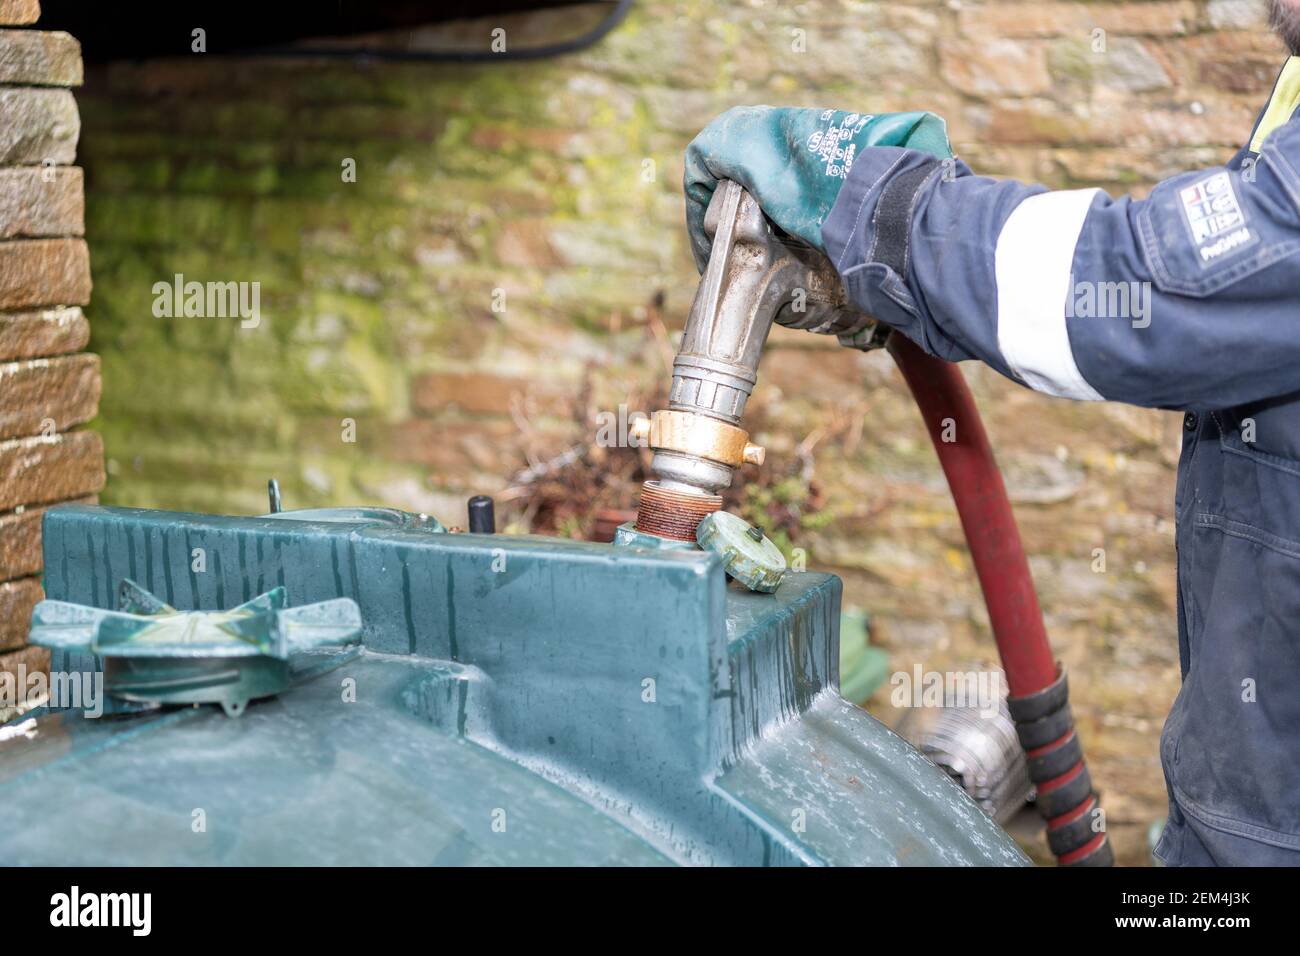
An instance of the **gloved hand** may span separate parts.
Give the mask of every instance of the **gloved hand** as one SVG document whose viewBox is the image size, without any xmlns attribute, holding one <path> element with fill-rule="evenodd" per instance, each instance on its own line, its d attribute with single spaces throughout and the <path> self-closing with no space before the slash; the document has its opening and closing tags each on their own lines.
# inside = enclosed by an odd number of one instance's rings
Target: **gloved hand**
<svg viewBox="0 0 1300 956">
<path fill-rule="evenodd" d="M 753 195 L 766 215 L 783 230 L 824 251 L 820 227 L 831 210 L 856 155 L 866 146 L 897 146 L 921 150 L 943 159 L 952 155 L 944 121 L 932 112 L 914 112 L 872 115 L 842 111 L 759 106 L 734 108 L 717 117 L 691 142 L 686 151 L 684 183 L 687 221 L 693 255 L 702 273 L 706 265 L 712 241 L 704 233 L 704 215 L 719 179 L 733 179 Z"/>
</svg>

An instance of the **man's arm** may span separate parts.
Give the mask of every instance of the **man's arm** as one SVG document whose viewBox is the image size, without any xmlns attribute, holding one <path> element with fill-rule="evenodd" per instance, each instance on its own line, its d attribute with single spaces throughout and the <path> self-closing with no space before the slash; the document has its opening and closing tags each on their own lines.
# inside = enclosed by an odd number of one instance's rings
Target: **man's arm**
<svg viewBox="0 0 1300 956">
<path fill-rule="evenodd" d="M 1112 199 L 1099 190 L 1048 191 L 1041 187 L 974 176 L 964 164 L 905 149 L 877 146 L 861 151 L 822 231 L 826 249 L 856 303 L 936 355 L 952 360 L 979 358 L 1011 378 L 1048 394 L 1170 408 L 1223 408 L 1300 390 L 1300 122 L 1298 118 L 1271 135 L 1254 167 L 1210 169 L 1165 180 L 1146 200 Z"/>
</svg>

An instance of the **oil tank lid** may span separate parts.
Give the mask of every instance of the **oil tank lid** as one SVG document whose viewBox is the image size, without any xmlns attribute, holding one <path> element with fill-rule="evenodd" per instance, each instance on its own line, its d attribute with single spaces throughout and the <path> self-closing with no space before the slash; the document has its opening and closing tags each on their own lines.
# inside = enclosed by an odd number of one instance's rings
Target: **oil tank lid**
<svg viewBox="0 0 1300 956">
<path fill-rule="evenodd" d="M 239 716 L 250 699 L 281 693 L 294 675 L 286 664 L 294 654 L 357 642 L 363 626 L 358 605 L 346 597 L 291 608 L 283 585 L 227 611 L 180 611 L 127 578 L 119 586 L 117 611 L 49 599 L 39 602 L 33 611 L 30 643 L 61 651 L 94 654 L 114 665 L 106 668 L 104 688 L 111 697 L 144 705 L 218 703 L 229 717 Z"/>
<path fill-rule="evenodd" d="M 697 541 L 702 548 L 720 555 L 723 559 L 726 573 L 752 590 L 769 593 L 775 591 L 786 573 L 787 563 L 782 553 L 760 528 L 755 527 L 736 515 L 722 510 L 707 515 L 700 523 L 696 533 Z"/>
</svg>

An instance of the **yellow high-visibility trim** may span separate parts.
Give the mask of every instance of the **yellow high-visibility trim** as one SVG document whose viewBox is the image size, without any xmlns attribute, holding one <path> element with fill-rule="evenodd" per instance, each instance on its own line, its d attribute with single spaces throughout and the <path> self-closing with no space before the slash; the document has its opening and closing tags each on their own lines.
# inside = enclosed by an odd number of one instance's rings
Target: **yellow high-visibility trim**
<svg viewBox="0 0 1300 956">
<path fill-rule="evenodd" d="M 1290 119 L 1300 104 L 1300 56 L 1292 56 L 1287 61 L 1278 79 L 1268 106 L 1250 144 L 1250 151 L 1256 153 L 1260 151 L 1267 136 Z"/>
</svg>

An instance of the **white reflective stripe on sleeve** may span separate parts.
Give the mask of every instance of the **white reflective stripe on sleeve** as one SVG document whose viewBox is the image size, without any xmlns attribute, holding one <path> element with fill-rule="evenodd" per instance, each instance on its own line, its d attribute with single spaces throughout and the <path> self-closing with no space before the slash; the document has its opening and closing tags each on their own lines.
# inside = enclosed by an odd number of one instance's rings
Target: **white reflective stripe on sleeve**
<svg viewBox="0 0 1300 956">
<path fill-rule="evenodd" d="M 1023 200 L 1007 219 L 998 238 L 995 255 L 995 273 L 997 288 L 997 329 L 999 349 L 1012 372 L 1033 389 L 1058 396 L 1086 400 L 1104 400 L 1081 375 L 1073 357 L 1066 326 L 1066 302 L 1071 290 L 1073 260 L 1077 242 L 1097 189 L 1043 192 Z"/>
</svg>

